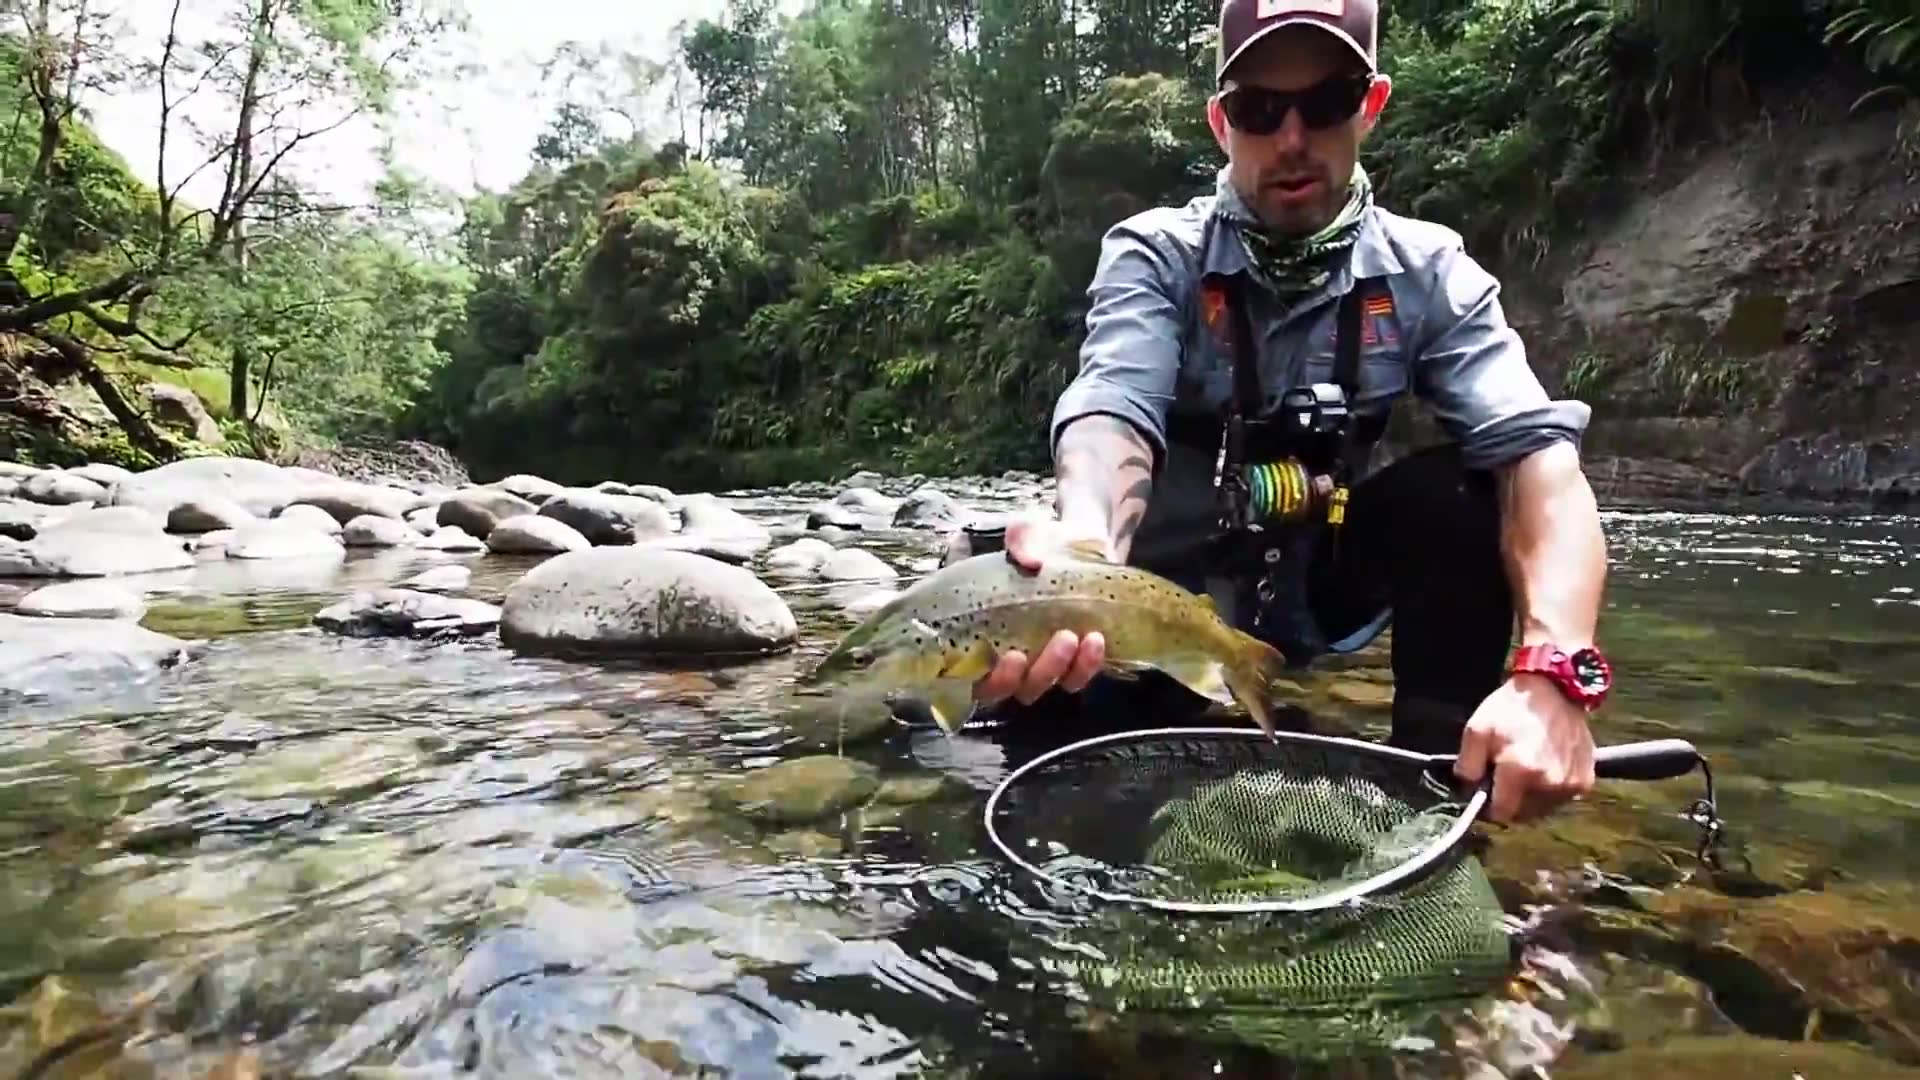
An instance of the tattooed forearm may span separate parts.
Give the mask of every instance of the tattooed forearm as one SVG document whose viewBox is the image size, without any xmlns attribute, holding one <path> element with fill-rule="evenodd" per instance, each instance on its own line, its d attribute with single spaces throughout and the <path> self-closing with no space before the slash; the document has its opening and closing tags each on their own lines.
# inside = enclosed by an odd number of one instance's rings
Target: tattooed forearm
<svg viewBox="0 0 1920 1080">
<path fill-rule="evenodd" d="M 1074 531 L 1106 536 L 1115 559 L 1125 561 L 1135 532 L 1145 514 L 1153 480 L 1152 447 L 1131 424 L 1111 416 L 1094 415 L 1073 422 L 1061 435 L 1056 462 L 1056 512 Z"/>
</svg>

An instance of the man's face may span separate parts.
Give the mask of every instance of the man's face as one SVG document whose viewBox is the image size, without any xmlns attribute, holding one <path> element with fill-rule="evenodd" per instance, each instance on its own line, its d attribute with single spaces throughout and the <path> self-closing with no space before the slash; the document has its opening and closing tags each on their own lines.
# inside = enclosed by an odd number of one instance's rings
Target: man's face
<svg viewBox="0 0 1920 1080">
<path fill-rule="evenodd" d="M 1271 228 L 1292 234 L 1307 235 L 1329 224 L 1344 204 L 1361 142 L 1370 131 L 1391 90 L 1388 78 L 1378 75 L 1367 90 L 1361 106 L 1343 120 L 1318 129 L 1307 126 L 1299 108 L 1289 110 L 1277 130 L 1264 134 L 1241 130 L 1230 122 L 1220 94 L 1208 101 L 1209 124 L 1229 160 L 1229 180 L 1261 220 Z M 1298 91 L 1331 81 L 1364 77 L 1365 68 L 1358 56 L 1330 33 L 1304 26 L 1286 28 L 1264 38 L 1232 65 L 1222 94 L 1241 88 Z"/>
</svg>

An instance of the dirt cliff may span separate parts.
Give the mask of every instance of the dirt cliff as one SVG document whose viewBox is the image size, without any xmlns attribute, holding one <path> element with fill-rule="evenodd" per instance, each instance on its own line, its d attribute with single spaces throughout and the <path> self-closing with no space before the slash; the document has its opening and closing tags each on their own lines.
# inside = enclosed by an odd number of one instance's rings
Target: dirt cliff
<svg viewBox="0 0 1920 1080">
<path fill-rule="evenodd" d="M 1548 386 L 1585 399 L 1596 410 L 1586 447 L 1590 472 L 1605 498 L 1761 496 L 1886 508 L 1920 502 L 1920 346 L 1920 103 L 1854 112 L 1854 93 L 1831 85 L 1803 85 L 1760 104 L 1713 142 L 1688 148 L 1619 179 L 1634 195 L 1540 267 L 1500 266 L 1508 308 Z"/>
</svg>

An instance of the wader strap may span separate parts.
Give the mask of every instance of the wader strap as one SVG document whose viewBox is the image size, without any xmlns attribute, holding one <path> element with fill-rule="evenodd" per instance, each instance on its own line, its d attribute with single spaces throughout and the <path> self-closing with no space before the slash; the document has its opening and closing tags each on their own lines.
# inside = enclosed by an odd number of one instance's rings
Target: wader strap
<svg viewBox="0 0 1920 1080">
<path fill-rule="evenodd" d="M 1372 291 L 1369 287 L 1375 279 L 1358 278 L 1341 301 L 1337 315 L 1335 349 L 1332 379 L 1344 391 L 1350 407 L 1359 393 L 1359 359 L 1362 340 L 1362 320 L 1365 298 Z"/>
</svg>

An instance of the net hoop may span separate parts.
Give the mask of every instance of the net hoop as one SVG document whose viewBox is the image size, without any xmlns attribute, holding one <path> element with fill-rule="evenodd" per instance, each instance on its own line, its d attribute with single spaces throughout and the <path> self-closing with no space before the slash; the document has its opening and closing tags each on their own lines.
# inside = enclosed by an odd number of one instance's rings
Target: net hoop
<svg viewBox="0 0 1920 1080">
<path fill-rule="evenodd" d="M 982 811 L 988 838 L 1007 860 L 1038 879 L 1115 904 L 1179 914 L 1216 915 L 1322 911 L 1345 906 L 1392 887 L 1428 869 L 1458 844 L 1479 816 L 1491 795 L 1489 782 L 1477 784 L 1447 831 L 1398 864 L 1368 877 L 1308 898 L 1287 900 L 1212 902 L 1166 900 L 1123 893 L 1057 877 L 1026 860 L 1002 837 L 995 825 L 995 815 L 1003 796 L 1029 774 L 1063 757 L 1111 744 L 1159 740 L 1203 738 L 1307 744 L 1372 756 L 1397 759 L 1423 768 L 1446 759 L 1364 740 L 1297 732 L 1275 732 L 1271 738 L 1259 730 L 1240 727 L 1170 727 L 1125 731 L 1090 737 L 1040 754 L 1005 776 L 989 796 Z"/>
</svg>

